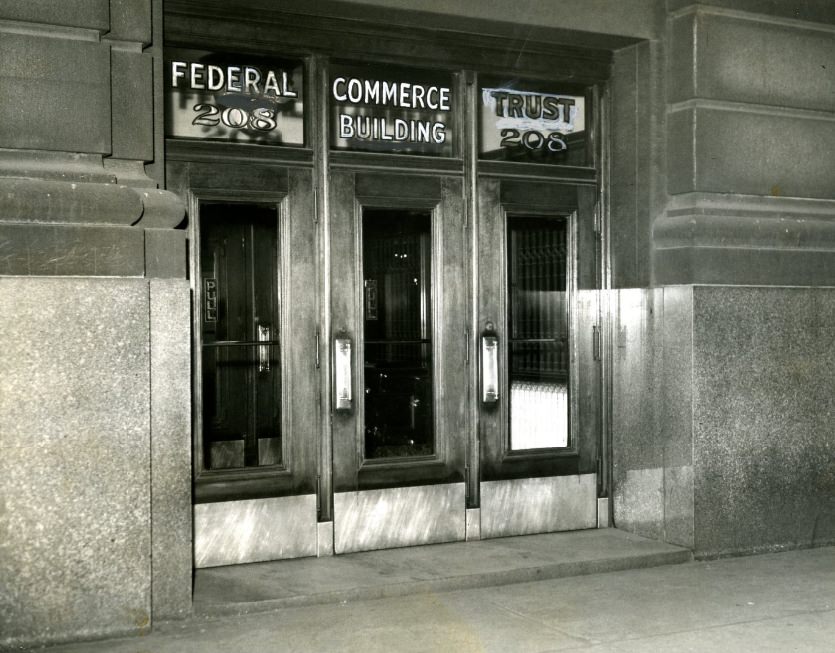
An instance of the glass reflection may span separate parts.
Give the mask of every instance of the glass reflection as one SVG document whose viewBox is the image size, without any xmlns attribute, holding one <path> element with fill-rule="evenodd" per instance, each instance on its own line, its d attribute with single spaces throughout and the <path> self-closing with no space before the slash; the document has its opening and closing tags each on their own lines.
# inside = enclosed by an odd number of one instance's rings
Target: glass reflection
<svg viewBox="0 0 835 653">
<path fill-rule="evenodd" d="M 281 368 L 279 340 L 279 288 L 277 215 L 275 207 L 245 204 L 204 203 L 200 208 L 200 253 L 202 300 L 199 308 L 202 337 L 202 367 L 203 467 L 211 470 L 278 465 L 282 463 L 281 416 Z"/>
<path fill-rule="evenodd" d="M 386 210 L 364 210 L 363 231 L 365 428 L 365 458 L 380 458 L 430 455 L 434 453 L 431 333 L 430 215 L 425 212 Z"/>
</svg>

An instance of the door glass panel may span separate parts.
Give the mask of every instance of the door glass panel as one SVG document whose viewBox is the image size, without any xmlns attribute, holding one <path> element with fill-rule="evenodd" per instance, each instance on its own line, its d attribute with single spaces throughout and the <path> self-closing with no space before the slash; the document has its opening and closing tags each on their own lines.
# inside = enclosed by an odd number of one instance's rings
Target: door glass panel
<svg viewBox="0 0 835 653">
<path fill-rule="evenodd" d="M 275 206 L 208 203 L 200 207 L 200 253 L 202 300 L 201 304 L 203 425 L 202 441 L 204 469 L 224 469 L 276 465 L 282 463 L 280 412 L 279 309 L 277 255 L 277 214 Z"/>
<path fill-rule="evenodd" d="M 364 347 L 365 459 L 430 455 L 435 451 L 433 420 L 431 317 L 431 215 L 427 212 L 365 209 L 363 213 Z"/>
<path fill-rule="evenodd" d="M 568 446 L 568 390 L 569 374 L 567 270 L 567 221 L 561 218 L 526 217 L 512 216 L 508 220 L 508 274 L 509 278 L 508 307 L 509 329 L 510 445 L 513 450 L 564 447 Z"/>
</svg>

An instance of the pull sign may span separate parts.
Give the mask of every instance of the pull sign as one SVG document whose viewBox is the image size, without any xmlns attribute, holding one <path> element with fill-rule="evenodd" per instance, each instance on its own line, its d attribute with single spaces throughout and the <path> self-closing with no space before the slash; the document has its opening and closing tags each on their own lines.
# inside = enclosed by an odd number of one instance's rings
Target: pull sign
<svg viewBox="0 0 835 653">
<path fill-rule="evenodd" d="M 204 308 L 204 321 L 209 322 L 217 322 L 217 278 L 204 278 L 204 290 L 203 294 Z"/>
<path fill-rule="evenodd" d="M 365 321 L 376 321 L 378 318 L 378 288 L 376 279 L 368 279 L 364 281 L 365 290 Z"/>
</svg>

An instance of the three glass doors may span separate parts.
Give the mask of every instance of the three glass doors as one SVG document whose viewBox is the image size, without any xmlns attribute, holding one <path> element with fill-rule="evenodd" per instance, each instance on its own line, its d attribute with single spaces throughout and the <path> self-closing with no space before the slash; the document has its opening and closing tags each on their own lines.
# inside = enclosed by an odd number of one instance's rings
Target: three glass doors
<svg viewBox="0 0 835 653">
<path fill-rule="evenodd" d="M 594 333 L 599 325 L 593 187 L 489 178 L 479 180 L 475 210 L 467 210 L 462 178 L 332 169 L 326 220 L 317 216 L 310 170 L 285 169 L 286 184 L 275 192 L 230 193 L 193 191 L 192 257 L 195 359 L 195 559 L 198 567 L 597 526 L 597 467 L 600 450 L 600 388 Z"/>
</svg>

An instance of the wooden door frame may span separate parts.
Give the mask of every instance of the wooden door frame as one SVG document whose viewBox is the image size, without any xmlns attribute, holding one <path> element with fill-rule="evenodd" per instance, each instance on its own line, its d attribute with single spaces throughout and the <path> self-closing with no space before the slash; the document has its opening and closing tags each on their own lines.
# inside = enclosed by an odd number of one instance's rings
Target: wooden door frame
<svg viewBox="0 0 835 653">
<path fill-rule="evenodd" d="M 466 424 L 454 424 L 445 414 L 453 399 L 443 399 L 444 380 L 452 374 L 453 360 L 463 364 L 467 356 L 463 332 L 466 294 L 461 289 L 461 337 L 456 339 L 448 325 L 451 293 L 447 262 L 463 255 L 463 194 L 460 179 L 452 177 L 379 174 L 341 170 L 332 173 L 332 178 L 338 180 L 331 192 L 331 216 L 332 238 L 337 238 L 343 253 L 349 241 L 352 260 L 335 260 L 332 253 L 331 288 L 335 294 L 348 285 L 350 297 L 334 297 L 331 313 L 332 327 L 331 340 L 341 333 L 348 333 L 355 344 L 353 353 L 353 385 L 359 389 L 364 388 L 362 333 L 363 329 L 362 258 L 362 215 L 364 209 L 396 209 L 428 211 L 431 215 L 432 273 L 433 418 L 435 433 L 435 453 L 430 456 L 402 460 L 392 459 L 373 460 L 364 458 L 363 435 L 364 412 L 359 390 L 356 394 L 357 399 L 350 414 L 335 412 L 333 416 L 334 492 L 464 481 Z M 443 249 L 447 228 L 457 229 L 462 251 L 451 255 Z M 408 188 L 406 195 L 398 194 L 397 187 Z M 458 439 L 453 432 L 457 425 L 462 432 Z M 461 257 L 460 268 L 464 271 L 464 261 Z M 461 384 L 466 382 L 462 373 Z"/>
</svg>

